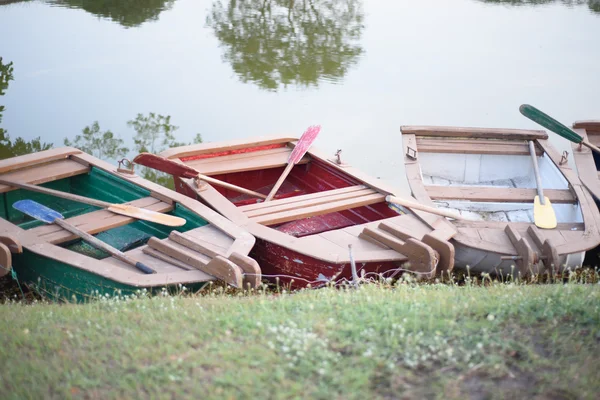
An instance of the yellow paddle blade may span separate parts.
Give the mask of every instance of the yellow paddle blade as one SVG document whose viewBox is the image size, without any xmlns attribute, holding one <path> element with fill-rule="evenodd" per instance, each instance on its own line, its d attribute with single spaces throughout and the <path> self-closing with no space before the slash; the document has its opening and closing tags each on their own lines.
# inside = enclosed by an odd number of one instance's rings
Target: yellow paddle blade
<svg viewBox="0 0 600 400">
<path fill-rule="evenodd" d="M 548 197 L 544 196 L 545 203 L 543 206 L 540 202 L 539 196 L 535 196 L 534 203 L 534 222 L 537 227 L 544 229 L 553 229 L 557 227 L 557 222 L 555 212 Z"/>
<path fill-rule="evenodd" d="M 107 209 L 112 212 L 123 215 L 160 224 L 163 225 L 176 227 L 185 225 L 186 220 L 182 218 L 153 211 L 129 205 L 113 204 Z"/>
</svg>

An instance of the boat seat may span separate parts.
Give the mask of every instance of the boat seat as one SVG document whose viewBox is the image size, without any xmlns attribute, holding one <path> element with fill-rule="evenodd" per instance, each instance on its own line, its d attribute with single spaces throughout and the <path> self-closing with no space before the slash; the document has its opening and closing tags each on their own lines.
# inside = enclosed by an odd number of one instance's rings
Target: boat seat
<svg viewBox="0 0 600 400">
<path fill-rule="evenodd" d="M 32 167 L 5 173 L 0 176 L 2 179 L 31 184 L 40 184 L 86 173 L 88 173 L 91 168 L 75 161 L 68 159 L 56 161 L 49 163 L 37 165 Z M 17 190 L 18 188 L 11 186 L 0 184 L 0 193 L 5 193 L 13 190 Z"/>
<path fill-rule="evenodd" d="M 373 204 L 385 201 L 385 194 L 380 193 L 364 185 L 358 185 L 349 187 L 297 196 L 239 207 L 250 220 L 265 225 L 274 225 L 296 220 Z"/>
<path fill-rule="evenodd" d="M 469 186 L 437 186 L 431 185 L 425 187 L 430 198 L 434 200 L 465 200 L 475 202 L 503 202 L 526 203 L 533 203 L 534 199 L 537 194 L 537 190 L 530 188 L 508 188 Z M 577 199 L 569 189 L 544 189 L 544 196 L 548 197 L 552 203 L 561 204 L 577 204 Z"/>
<path fill-rule="evenodd" d="M 528 144 L 526 140 L 508 140 L 486 139 L 471 139 L 443 137 L 442 138 L 424 137 L 416 136 L 416 142 L 418 151 L 424 153 L 445 153 L 468 154 L 508 155 L 522 155 L 526 156 L 530 155 Z M 538 156 L 542 155 L 542 150 L 536 147 L 536 152 Z"/>
<path fill-rule="evenodd" d="M 110 212 L 106 210 L 99 210 L 69 218 L 65 220 L 81 230 L 93 235 L 94 234 L 125 225 L 138 220 L 133 218 Z M 79 238 L 56 224 L 50 224 L 36 227 L 28 230 L 27 232 L 36 236 L 41 240 L 49 243 L 56 244 L 64 243 Z M 162 201 L 153 197 L 147 197 L 126 203 L 134 206 L 158 212 L 167 212 L 173 210 L 173 205 Z"/>
<path fill-rule="evenodd" d="M 228 155 L 217 157 L 197 159 L 189 158 L 182 158 L 186 165 L 194 168 L 199 172 L 205 175 L 218 175 L 222 174 L 282 167 L 286 167 L 292 148 L 283 145 L 279 147 L 260 151 Z M 309 156 L 305 156 L 296 164 L 306 164 L 309 160 Z"/>
</svg>

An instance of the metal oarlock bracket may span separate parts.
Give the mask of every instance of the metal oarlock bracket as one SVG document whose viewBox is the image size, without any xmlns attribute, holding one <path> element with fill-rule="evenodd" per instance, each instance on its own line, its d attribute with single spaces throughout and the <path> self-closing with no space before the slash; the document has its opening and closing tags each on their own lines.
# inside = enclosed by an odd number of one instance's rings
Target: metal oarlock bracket
<svg viewBox="0 0 600 400">
<path fill-rule="evenodd" d="M 416 149 L 414 149 L 409 146 L 407 146 L 406 156 L 411 159 L 414 160 L 418 159 L 417 158 L 417 153 Z"/>
<path fill-rule="evenodd" d="M 335 156 L 336 157 L 335 160 L 338 165 L 342 165 L 341 156 L 342 149 L 338 149 L 335 153 L 334 157 Z"/>
<path fill-rule="evenodd" d="M 121 173 L 131 174 L 131 175 L 135 174 L 134 168 L 134 164 L 128 159 L 124 158 L 118 161 L 118 166 L 117 171 Z"/>
<path fill-rule="evenodd" d="M 561 159 L 559 163 L 559 165 L 562 165 L 568 162 L 569 151 L 563 151 L 563 153 Z M 581 144 L 580 145 L 581 147 Z"/>
</svg>

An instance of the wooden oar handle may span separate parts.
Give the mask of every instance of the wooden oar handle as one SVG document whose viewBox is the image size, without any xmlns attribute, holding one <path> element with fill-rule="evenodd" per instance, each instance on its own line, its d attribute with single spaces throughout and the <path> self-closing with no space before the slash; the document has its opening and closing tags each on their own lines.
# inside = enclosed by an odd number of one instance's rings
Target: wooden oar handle
<svg viewBox="0 0 600 400">
<path fill-rule="evenodd" d="M 105 243 L 91 235 L 79 229 L 62 219 L 55 219 L 54 222 L 66 230 L 80 237 L 85 241 L 95 247 L 108 253 L 112 256 L 124 262 L 137 268 L 147 274 L 154 274 L 156 271 L 140 262 L 137 261 L 129 257 L 117 249 Z"/>
<path fill-rule="evenodd" d="M 293 162 L 289 162 L 285 169 L 276 183 L 266 198 L 265 201 L 266 202 L 270 201 L 276 194 L 279 189 L 294 166 L 295 165 Z"/>
<path fill-rule="evenodd" d="M 56 190 L 26 183 L 6 180 L 4 179 L 0 179 L 0 184 L 16 187 L 24 189 L 35 192 L 47 194 L 58 197 L 78 202 L 95 206 L 102 208 L 106 208 L 112 205 L 110 203 L 77 195 Z"/>
<path fill-rule="evenodd" d="M 582 144 L 599 154 L 600 154 L 600 148 L 592 144 L 585 140 L 584 140 L 580 143 Z"/>
<path fill-rule="evenodd" d="M 263 199 L 265 199 L 267 196 L 257 192 L 247 189 L 215 179 L 205 175 L 198 173 L 197 178 L 213 184 L 217 186 L 223 187 L 234 191 L 252 196 Z"/>
<path fill-rule="evenodd" d="M 529 146 L 530 154 L 532 161 L 538 196 L 540 201 L 540 204 L 545 205 L 545 198 L 543 192 L 543 190 L 539 168 L 537 161 L 537 155 L 535 150 L 535 146 L 533 141 L 528 142 Z"/>
<path fill-rule="evenodd" d="M 458 220 L 463 220 L 464 218 L 457 214 L 443 210 L 437 208 L 424 205 L 419 203 L 406 200 L 393 196 L 389 195 L 385 197 L 387 202 L 403 206 L 409 208 L 418 210 L 426 212 L 433 214 L 451 218 Z"/>
</svg>

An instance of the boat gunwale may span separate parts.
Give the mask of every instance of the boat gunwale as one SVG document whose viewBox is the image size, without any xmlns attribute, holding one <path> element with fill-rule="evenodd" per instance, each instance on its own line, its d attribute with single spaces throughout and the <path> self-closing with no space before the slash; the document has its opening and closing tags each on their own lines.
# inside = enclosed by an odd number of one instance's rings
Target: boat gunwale
<svg viewBox="0 0 600 400">
<path fill-rule="evenodd" d="M 14 236 L 22 245 L 26 249 L 36 254 L 92 273 L 107 279 L 126 285 L 137 287 L 155 287 L 166 286 L 181 283 L 203 282 L 217 279 L 199 270 L 146 274 L 89 257 L 53 244 L 42 242 L 34 232 L 30 232 L 0 217 L 0 231 Z M 78 150 L 69 147 L 49 150 L 62 156 L 54 161 L 67 158 L 84 165 L 92 166 L 149 191 L 150 196 L 165 202 L 180 204 L 210 224 L 222 231 L 234 240 L 226 255 L 236 252 L 240 254 L 247 255 L 253 247 L 256 240 L 250 233 L 208 207 L 188 197 L 149 181 L 137 175 L 128 174 L 119 172 L 115 166 Z M 10 169 L 10 171 L 27 168 L 36 163 L 45 162 L 46 151 L 36 153 L 12 158 L 21 167 Z"/>
</svg>

